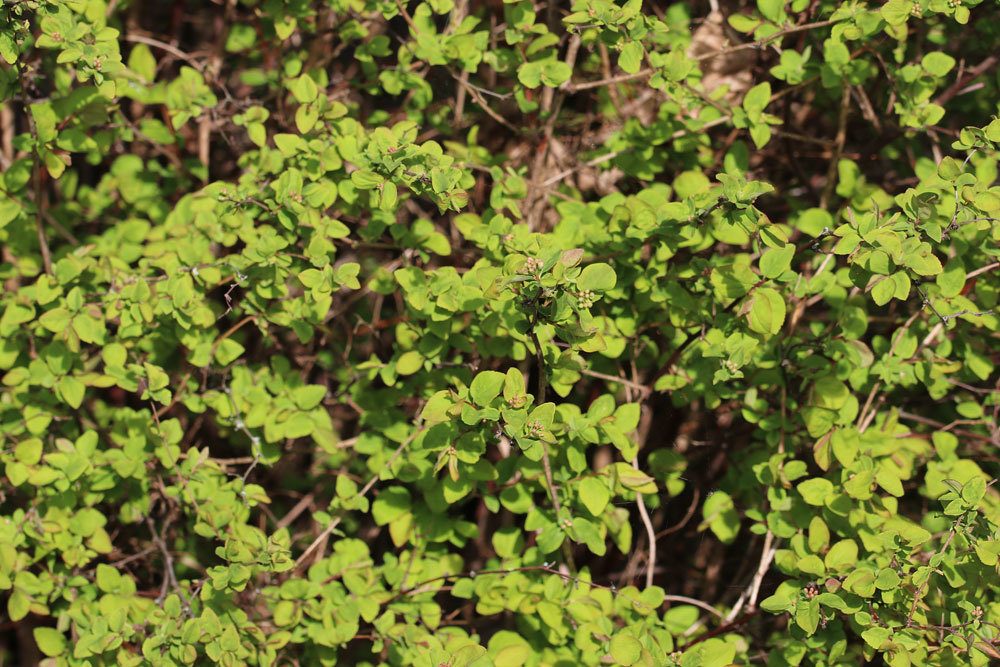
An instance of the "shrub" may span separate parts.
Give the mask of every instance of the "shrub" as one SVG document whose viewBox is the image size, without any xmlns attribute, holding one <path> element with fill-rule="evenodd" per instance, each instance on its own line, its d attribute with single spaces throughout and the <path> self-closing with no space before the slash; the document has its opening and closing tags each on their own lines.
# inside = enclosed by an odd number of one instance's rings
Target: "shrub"
<svg viewBox="0 0 1000 667">
<path fill-rule="evenodd" d="M 997 2 L 974 0 L 768 0 L 697 3 L 362 0 L 153 3 L 133 0 L 9 0 L 0 5 L 0 238 L 2 242 L 0 596 L 6 610 L 0 660 L 53 665 L 359 665 L 472 666 L 813 664 L 984 665 L 1000 654 L 1000 496 L 997 491 L 1000 222 Z"/>
</svg>

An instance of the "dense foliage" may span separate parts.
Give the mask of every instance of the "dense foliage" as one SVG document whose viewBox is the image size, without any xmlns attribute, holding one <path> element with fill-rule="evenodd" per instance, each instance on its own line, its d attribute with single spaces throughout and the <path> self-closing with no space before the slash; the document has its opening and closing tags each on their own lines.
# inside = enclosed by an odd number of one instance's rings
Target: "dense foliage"
<svg viewBox="0 0 1000 667">
<path fill-rule="evenodd" d="M 1000 464 L 1000 285 L 999 84 L 1000 6 L 993 0 L 742 0 L 711 2 L 468 0 L 5 0 L 0 6 L 0 277 L 4 282 L 0 321 L 0 663 L 28 665 L 410 665 L 432 667 L 623 665 L 983 665 L 1000 656 Z"/>
</svg>

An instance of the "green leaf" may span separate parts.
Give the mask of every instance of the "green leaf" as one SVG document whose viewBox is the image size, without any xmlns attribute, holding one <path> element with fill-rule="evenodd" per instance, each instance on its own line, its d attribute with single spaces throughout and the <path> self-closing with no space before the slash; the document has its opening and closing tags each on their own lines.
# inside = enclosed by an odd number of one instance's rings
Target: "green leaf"
<svg viewBox="0 0 1000 667">
<path fill-rule="evenodd" d="M 962 499 L 972 507 L 977 506 L 985 496 L 987 487 L 986 483 L 982 477 L 977 476 L 969 479 L 963 486 L 961 491 Z"/>
<path fill-rule="evenodd" d="M 96 582 L 100 590 L 104 592 L 114 592 L 117 588 L 119 582 L 120 576 L 118 572 L 114 567 L 102 563 L 97 565 L 96 574 Z"/>
<path fill-rule="evenodd" d="M 833 484 L 828 480 L 824 478 L 812 478 L 801 483 L 796 487 L 800 494 L 808 504 L 816 506 L 823 506 L 826 500 L 834 491 Z"/>
<path fill-rule="evenodd" d="M 790 611 L 794 606 L 794 600 L 786 594 L 782 593 L 777 593 L 761 601 L 759 606 L 762 610 L 775 614 Z"/>
<path fill-rule="evenodd" d="M 925 70 L 937 77 L 943 77 L 954 68 L 956 62 L 954 58 L 942 52 L 932 52 L 923 56 L 921 63 Z"/>
<path fill-rule="evenodd" d="M 820 605 L 818 599 L 814 599 L 806 601 L 801 601 L 797 606 L 795 612 L 795 621 L 797 625 L 809 635 L 814 634 L 818 628 L 820 617 Z"/>
<path fill-rule="evenodd" d="M 53 179 L 59 179 L 65 170 L 69 159 L 67 155 L 65 158 L 57 154 L 49 151 L 44 152 L 44 162 L 48 172 Z"/>
<path fill-rule="evenodd" d="M 147 82 L 154 82 L 157 66 L 157 62 L 150 49 L 146 44 L 139 43 L 132 47 L 127 64 L 130 69 L 141 77 Z"/>
<path fill-rule="evenodd" d="M 824 559 L 825 565 L 831 570 L 841 572 L 850 570 L 856 564 L 858 556 L 858 548 L 857 543 L 850 539 L 845 539 L 834 544 L 827 553 Z"/>
<path fill-rule="evenodd" d="M 82 403 L 85 394 L 86 386 L 78 379 L 72 376 L 63 376 L 56 382 L 56 387 L 60 396 L 64 402 L 74 409 L 79 408 Z"/>
<path fill-rule="evenodd" d="M 650 494 L 658 492 L 654 479 L 640 470 L 637 470 L 627 463 L 620 462 L 613 464 L 617 480 L 627 489 L 641 493 L 646 493 Z"/>
<path fill-rule="evenodd" d="M 759 264 L 761 272 L 765 277 L 772 279 L 778 278 L 790 268 L 791 262 L 794 255 L 794 246 L 790 244 L 786 244 L 779 248 L 770 248 L 762 255 Z"/>
<path fill-rule="evenodd" d="M 735 512 L 735 506 L 731 497 L 723 491 L 717 491 L 708 497 L 703 506 L 703 512 L 704 520 L 701 525 L 709 527 L 716 536 L 724 543 L 731 543 L 739 533 L 740 525 L 739 515 Z"/>
<path fill-rule="evenodd" d="M 751 126 L 749 131 L 752 140 L 757 148 L 763 148 L 769 141 L 772 135 L 772 130 L 767 124 L 759 123 Z"/>
<path fill-rule="evenodd" d="M 16 460 L 26 465 L 35 465 L 40 461 L 43 449 L 43 443 L 41 439 L 37 438 L 30 438 L 17 443 L 14 449 L 14 455 Z"/>
<path fill-rule="evenodd" d="M 72 326 L 73 330 L 79 337 L 83 341 L 88 343 L 103 344 L 106 329 L 104 321 L 85 313 L 79 313 L 72 318 Z"/>
<path fill-rule="evenodd" d="M 410 511 L 411 503 L 410 493 L 405 487 L 395 486 L 381 490 L 372 504 L 372 515 L 377 525 L 386 525 Z"/>
<path fill-rule="evenodd" d="M 576 282 L 578 289 L 585 291 L 605 292 L 612 289 L 616 286 L 617 278 L 614 269 L 609 265 L 605 263 L 598 263 L 585 266 Z"/>
<path fill-rule="evenodd" d="M 697 645 L 684 651 L 680 663 L 681 667 L 727 667 L 733 663 L 736 655 L 736 648 L 732 643 L 721 639 L 713 637 L 697 644 Z"/>
<path fill-rule="evenodd" d="M 542 64 L 538 62 L 524 62 L 519 67 L 517 73 L 518 79 L 525 87 L 533 89 L 541 86 L 542 68 Z"/>
<path fill-rule="evenodd" d="M 305 142 L 298 134 L 278 133 L 273 136 L 275 144 L 284 157 L 290 157 L 302 151 L 306 150 L 307 147 Z"/>
<path fill-rule="evenodd" d="M 901 498 L 904 494 L 904 490 L 901 482 L 897 474 L 890 468 L 886 465 L 881 465 L 876 474 L 876 483 L 888 493 L 893 496 Z"/>
<path fill-rule="evenodd" d="M 16 622 L 21 620 L 26 617 L 30 610 L 31 604 L 30 598 L 18 589 L 14 589 L 9 596 L 7 603 L 7 608 L 8 616 L 12 622 Z M 8 478 L 10 475 L 10 467 L 8 464 Z M 14 485 L 19 487 L 19 484 Z"/>
<path fill-rule="evenodd" d="M 936 283 L 940 289 L 941 296 L 948 298 L 954 297 L 959 295 L 964 287 L 966 282 L 967 275 L 962 261 L 957 258 L 953 258 L 946 264 L 941 273 L 936 276 Z"/>
<path fill-rule="evenodd" d="M 757 5 L 762 15 L 770 21 L 778 23 L 783 17 L 784 13 L 783 9 L 785 4 L 785 0 L 757 0 Z"/>
<path fill-rule="evenodd" d="M 64 635 L 54 628 L 46 627 L 37 627 L 33 629 L 34 637 L 39 650 L 45 655 L 51 657 L 55 657 L 63 655 L 66 650 L 66 641 Z"/>
<path fill-rule="evenodd" d="M 871 288 L 872 299 L 877 305 L 882 306 L 889 302 L 895 293 L 896 287 L 895 281 L 891 277 L 887 276 L 878 279 Z"/>
<path fill-rule="evenodd" d="M 867 645 L 875 649 L 880 649 L 891 636 L 893 632 L 888 628 L 877 626 L 872 626 L 860 634 Z"/>
<path fill-rule="evenodd" d="M 906 264 L 916 273 L 922 276 L 934 276 L 941 272 L 943 268 L 939 259 L 931 251 L 927 250 L 923 253 L 914 253 L 906 257 Z"/>
<path fill-rule="evenodd" d="M 964 169 L 962 163 L 952 157 L 948 156 L 942 159 L 937 168 L 937 172 L 940 177 L 946 180 L 955 180 L 963 173 Z"/>
<path fill-rule="evenodd" d="M 641 42 L 637 41 L 629 41 L 624 43 L 619 53 L 618 64 L 623 71 L 629 74 L 635 74 L 640 70 L 644 53 Z"/>
<path fill-rule="evenodd" d="M 327 388 L 322 385 L 306 385 L 292 390 L 292 396 L 297 407 L 301 410 L 311 410 L 319 405 L 327 395 Z"/>
<path fill-rule="evenodd" d="M 5 31 L 0 33 L 0 58 L 12 66 L 18 59 L 19 51 L 17 44 L 12 35 Z"/>
<path fill-rule="evenodd" d="M 579 486 L 579 492 L 580 500 L 591 514 L 599 517 L 607 506 L 611 496 L 610 492 L 605 483 L 602 479 L 595 477 L 587 477 L 582 480 Z"/>
<path fill-rule="evenodd" d="M 521 371 L 515 367 L 511 367 L 506 371 L 503 388 L 503 395 L 506 402 L 513 408 L 519 408 L 524 406 L 527 400 L 526 391 L 525 379 Z"/>
<path fill-rule="evenodd" d="M 310 105 L 302 105 L 296 110 L 295 117 L 296 128 L 303 134 L 308 133 L 317 123 L 319 116 L 318 112 Z"/>
<path fill-rule="evenodd" d="M 770 83 L 765 82 L 755 86 L 748 91 L 743 100 L 742 106 L 751 116 L 763 112 L 770 100 L 771 96 L 771 90 Z"/>
<path fill-rule="evenodd" d="M 974 202 L 975 206 L 984 212 L 992 215 L 1000 210 L 1000 192 L 992 190 L 977 193 L 974 198 Z"/>
<path fill-rule="evenodd" d="M 470 397 L 476 405 L 483 407 L 490 405 L 495 398 L 500 395 L 504 385 L 505 379 L 505 374 L 495 371 L 483 371 L 476 375 L 470 386 Z"/>
<path fill-rule="evenodd" d="M 317 98 L 319 90 L 314 80 L 309 75 L 302 75 L 286 84 L 289 90 L 300 104 L 307 104 L 312 102 Z"/>
<path fill-rule="evenodd" d="M 616 663 L 628 667 L 635 664 L 642 657 L 642 645 L 636 638 L 623 632 L 618 632 L 611 638 L 610 647 L 610 654 Z"/>
<path fill-rule="evenodd" d="M 883 591 L 896 590 L 900 584 L 900 578 L 896 571 L 891 568 L 882 568 L 879 572 L 876 578 L 875 583 L 876 588 Z"/>
<path fill-rule="evenodd" d="M 214 357 L 218 364 L 225 367 L 245 354 L 245 347 L 241 344 L 231 338 L 227 338 L 220 341 L 215 351 Z"/>
<path fill-rule="evenodd" d="M 911 0 L 891 0 L 883 5 L 880 11 L 882 16 L 890 25 L 895 26 L 904 24 L 911 16 L 911 9 L 912 4 Z"/>
<path fill-rule="evenodd" d="M 850 572 L 844 582 L 844 588 L 849 591 L 864 598 L 869 598 L 874 594 L 876 589 L 875 585 L 876 577 L 875 573 L 871 569 L 865 568 L 860 568 Z"/>
<path fill-rule="evenodd" d="M 786 310 L 785 303 L 781 295 L 774 289 L 763 287 L 754 291 L 747 316 L 749 326 L 752 331 L 762 334 L 769 335 L 777 334 L 781 329 L 785 320 Z"/>
<path fill-rule="evenodd" d="M 413 349 L 402 354 L 396 362 L 396 372 L 401 376 L 408 376 L 414 374 L 423 367 L 424 357 L 418 352 Z"/>
<path fill-rule="evenodd" d="M 548 87 L 558 87 L 570 79 L 572 72 L 571 68 L 564 62 L 557 60 L 548 60 L 543 63 L 541 73 L 541 82 Z"/>
<path fill-rule="evenodd" d="M 359 189 L 366 190 L 376 188 L 385 182 L 385 178 L 378 174 L 367 170 L 359 170 L 351 173 L 351 181 L 353 185 Z"/>
<path fill-rule="evenodd" d="M 833 224 L 832 216 L 826 210 L 817 208 L 812 208 L 804 211 L 795 219 L 795 226 L 803 232 L 811 236 L 816 237 L 820 236 L 824 230 L 832 228 Z"/>
</svg>

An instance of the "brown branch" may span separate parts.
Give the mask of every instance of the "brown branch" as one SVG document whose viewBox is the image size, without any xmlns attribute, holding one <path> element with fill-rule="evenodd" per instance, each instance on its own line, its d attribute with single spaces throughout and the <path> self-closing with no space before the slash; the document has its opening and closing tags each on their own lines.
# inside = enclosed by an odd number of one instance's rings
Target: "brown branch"
<svg viewBox="0 0 1000 667">
<path fill-rule="evenodd" d="M 965 76 L 960 76 L 957 81 L 943 92 L 934 100 L 934 104 L 943 106 L 956 96 L 973 81 L 997 65 L 1000 61 L 1000 57 L 994 54 L 989 56 L 973 68 L 969 70 Z"/>
<path fill-rule="evenodd" d="M 256 321 L 257 315 L 255 314 L 249 314 L 231 327 L 212 343 L 210 356 L 213 358 L 219 346 L 225 340 L 230 337 L 251 321 Z"/>
<path fill-rule="evenodd" d="M 851 97 L 849 84 L 845 82 L 842 88 L 842 96 L 834 152 L 831 158 L 827 173 L 827 178 L 819 202 L 819 207 L 825 209 L 835 189 L 840 158 L 846 141 L 847 120 L 850 108 Z"/>
<path fill-rule="evenodd" d="M 129 34 L 124 36 L 124 40 L 129 42 L 140 43 L 157 48 L 187 62 L 200 71 L 204 68 L 204 64 L 199 62 L 192 56 L 170 44 L 154 38 L 138 34 Z"/>
<path fill-rule="evenodd" d="M 610 382 L 621 384 L 637 391 L 643 398 L 653 392 L 652 388 L 643 384 L 629 380 L 625 378 L 587 369 L 580 369 L 579 372 L 583 375 L 600 379 Z"/>
<path fill-rule="evenodd" d="M 657 556 L 656 534 L 647 510 L 642 493 L 636 492 L 636 501 L 638 509 L 642 522 L 646 529 L 649 545 L 649 555 L 647 560 L 646 577 L 646 588 L 653 587 L 654 573 L 656 564 Z M 632 466 L 635 470 L 640 471 L 639 463 L 637 458 L 633 458 L 632 462 Z"/>
<path fill-rule="evenodd" d="M 145 520 L 155 544 L 159 549 L 164 559 L 164 564 L 165 572 L 160 594 L 156 601 L 158 605 L 161 605 L 167 596 L 168 589 L 177 590 L 186 611 L 190 616 L 191 611 L 190 604 L 187 598 L 181 591 L 174 569 L 174 559 L 160 533 L 158 533 L 151 519 L 147 516 Z"/>
<path fill-rule="evenodd" d="M 839 22 L 832 20 L 827 20 L 812 23 L 794 26 L 780 31 L 757 41 L 741 44 L 696 56 L 694 60 L 700 62 L 721 56 L 746 50 L 762 48 L 770 43 L 792 34 L 829 26 Z M 657 71 L 653 68 L 646 68 L 632 74 L 623 74 L 596 81 L 563 84 L 562 89 L 572 93 L 619 83 L 624 83 L 649 77 Z"/>
<path fill-rule="evenodd" d="M 342 515 L 331 520 L 323 530 L 297 559 L 292 570 L 293 574 L 299 572 L 309 555 L 332 534 L 343 519 Z M 388 470 L 392 464 L 400 455 L 425 428 L 421 427 L 417 429 L 401 443 L 389 458 L 382 466 L 382 470 Z M 364 498 L 380 479 L 380 473 L 375 473 L 358 493 L 357 498 Z"/>
<path fill-rule="evenodd" d="M 549 494 L 555 513 L 556 524 L 559 524 L 562 511 L 558 495 L 558 488 L 555 484 L 546 441 L 540 441 L 541 447 L 543 469 Z M 540 342 L 533 325 L 530 332 L 532 341 L 535 347 L 538 378 L 537 384 L 538 398 L 538 405 L 545 404 L 547 384 L 544 357 Z M 572 571 L 576 571 L 575 563 L 571 551 L 564 539 L 563 544 L 563 552 L 568 565 Z"/>
<path fill-rule="evenodd" d="M 696 508 L 700 499 L 700 491 L 697 487 L 693 487 L 692 501 L 689 506 L 683 518 L 677 523 L 655 534 L 658 539 L 682 529 L 690 520 L 694 514 Z"/>
</svg>

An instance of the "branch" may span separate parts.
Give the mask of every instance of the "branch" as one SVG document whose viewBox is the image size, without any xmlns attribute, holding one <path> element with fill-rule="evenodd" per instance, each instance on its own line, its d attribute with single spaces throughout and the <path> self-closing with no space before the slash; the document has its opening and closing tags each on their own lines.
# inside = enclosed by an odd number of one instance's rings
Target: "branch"
<svg viewBox="0 0 1000 667">
<path fill-rule="evenodd" d="M 851 97 L 849 84 L 845 82 L 842 88 L 842 95 L 835 146 L 828 169 L 826 182 L 820 198 L 819 207 L 825 209 L 829 200 L 835 189 L 840 158 L 846 141 L 847 119 L 849 114 Z"/>
<path fill-rule="evenodd" d="M 174 569 L 174 562 L 173 557 L 161 535 L 157 531 L 151 519 L 147 516 L 145 520 L 154 542 L 159 549 L 164 559 L 165 572 L 160 594 L 156 601 L 157 605 L 162 605 L 167 595 L 169 589 L 177 590 L 185 610 L 191 616 L 191 608 L 188 600 L 181 590 Z"/>
<path fill-rule="evenodd" d="M 580 369 L 578 372 L 586 376 L 592 377 L 614 383 L 618 383 L 635 390 L 643 397 L 648 396 L 652 391 L 651 387 L 620 377 L 588 369 Z"/>
<path fill-rule="evenodd" d="M 776 553 L 777 547 L 774 543 L 774 535 L 769 529 L 766 534 L 761 559 L 753 579 L 725 619 L 726 624 L 731 623 L 737 618 L 745 603 L 748 609 L 752 611 L 756 609 L 756 603 L 762 582 Z"/>
<path fill-rule="evenodd" d="M 674 351 L 665 363 L 654 375 L 654 381 L 650 384 L 655 387 L 655 381 L 670 372 L 679 359 L 682 353 L 697 339 L 697 335 L 702 329 L 704 325 L 699 325 L 690 329 L 681 343 Z M 760 278 L 747 292 L 731 301 L 719 314 L 724 314 L 732 311 L 758 288 L 768 282 L 768 278 Z M 801 253 L 811 248 L 818 248 L 818 243 L 831 233 L 827 228 L 820 235 L 813 239 L 809 239 L 804 242 L 796 249 L 792 259 L 792 265 L 798 260 Z M 707 215 L 707 211 L 700 216 Z M 716 207 L 718 203 L 711 208 Z"/>
<path fill-rule="evenodd" d="M 558 487 L 555 485 L 549 456 L 547 443 L 540 441 L 541 447 L 543 469 L 549 494 L 556 516 L 556 524 L 560 522 L 562 511 L 558 495 Z M 538 405 L 544 404 L 546 396 L 547 384 L 544 357 L 539 339 L 533 325 L 530 332 L 531 337 L 536 350 L 536 361 L 538 368 L 538 378 L 537 382 L 538 394 Z M 575 571 L 576 569 L 572 553 L 564 539 L 563 544 L 564 556 L 570 569 Z"/>
<path fill-rule="evenodd" d="M 991 55 L 984 59 L 980 64 L 969 70 L 967 76 L 963 77 L 959 79 L 934 100 L 934 104 L 942 106 L 958 95 L 974 80 L 997 65 L 1000 59 L 997 55 Z"/>
<path fill-rule="evenodd" d="M 641 519 L 646 529 L 649 545 L 649 556 L 647 560 L 646 579 L 646 588 L 653 587 L 654 574 L 657 556 L 656 534 L 648 513 L 643 497 L 642 493 L 636 492 L 636 502 Z M 635 470 L 640 471 L 637 457 L 632 459 L 632 466 Z"/>
<path fill-rule="evenodd" d="M 160 49 L 174 56 L 187 62 L 200 71 L 204 69 L 204 64 L 198 62 L 195 58 L 172 45 L 163 41 L 143 35 L 137 34 L 129 34 L 124 37 L 124 40 L 129 42 L 140 43 Z"/>
<path fill-rule="evenodd" d="M 618 588 L 613 585 L 605 585 L 583 579 L 551 567 L 548 562 L 541 565 L 531 565 L 517 568 L 488 570 L 478 572 L 472 571 L 460 573 L 442 575 L 425 580 L 414 585 L 408 589 L 399 591 L 386 604 L 393 602 L 401 597 L 429 592 L 433 589 L 425 589 L 428 585 L 441 581 L 446 581 L 463 577 L 474 578 L 478 576 L 501 575 L 528 572 L 541 572 L 558 576 L 573 583 L 609 591 L 613 594 L 630 601 L 633 605 L 649 608 L 644 602 L 621 593 Z M 693 605 L 721 618 L 721 613 L 716 609 L 706 602 L 682 595 L 669 595 L 664 595 L 664 602 L 670 602 Z"/>
<path fill-rule="evenodd" d="M 292 570 L 293 574 L 298 573 L 308 557 L 337 527 L 342 520 L 343 516 L 336 516 L 313 541 L 299 557 L 296 561 Z M 421 427 L 416 430 L 405 440 L 401 443 L 389 458 L 382 466 L 382 470 L 388 470 L 392 464 L 398 457 L 424 429 Z M 357 494 L 358 498 L 365 497 L 380 478 L 380 472 L 372 476 L 361 490 Z"/>
<path fill-rule="evenodd" d="M 742 44 L 699 55 L 692 59 L 701 62 L 725 55 L 751 49 L 760 49 L 774 41 L 795 33 L 826 27 L 839 22 L 834 20 L 827 20 L 806 24 L 793 26 L 756 41 Z M 657 71 L 653 68 L 646 68 L 634 73 L 619 75 L 596 81 L 563 84 L 562 89 L 572 93 L 615 84 L 628 82 L 649 77 Z"/>
<path fill-rule="evenodd" d="M 53 275 L 53 268 L 50 249 L 47 240 L 42 220 L 47 216 L 42 177 L 42 164 L 38 154 L 38 133 L 31 113 L 27 115 L 30 131 L 36 145 L 32 148 L 33 158 L 33 169 L 32 173 L 33 183 L 33 196 L 35 207 L 35 225 L 45 272 L 49 275 Z"/>
</svg>

